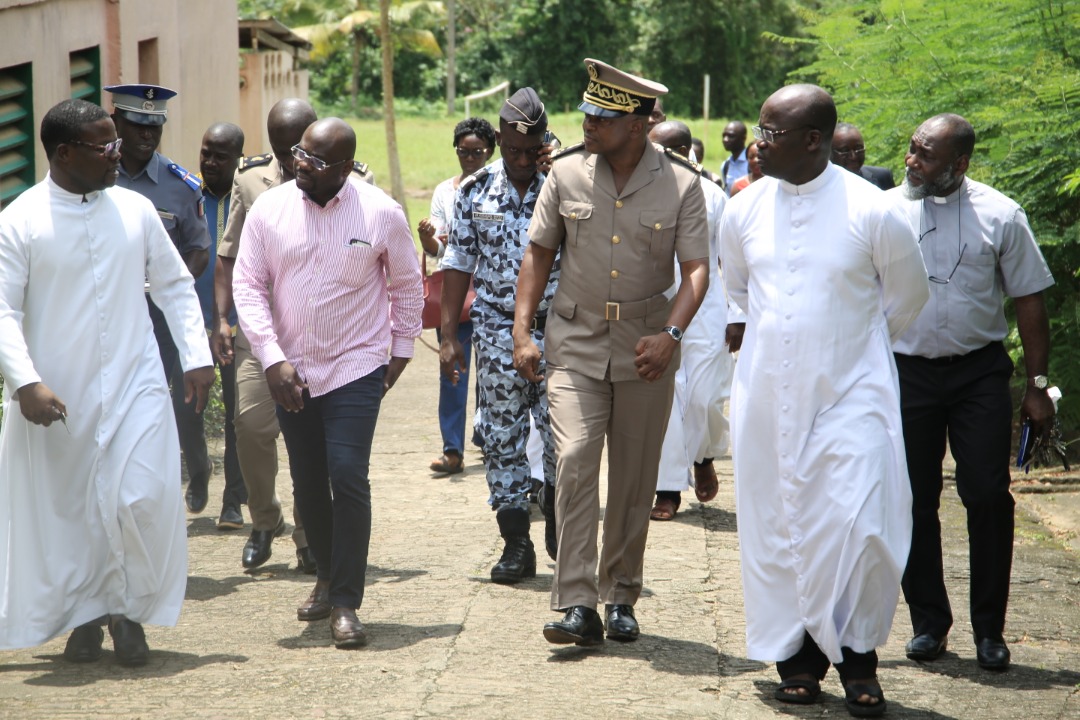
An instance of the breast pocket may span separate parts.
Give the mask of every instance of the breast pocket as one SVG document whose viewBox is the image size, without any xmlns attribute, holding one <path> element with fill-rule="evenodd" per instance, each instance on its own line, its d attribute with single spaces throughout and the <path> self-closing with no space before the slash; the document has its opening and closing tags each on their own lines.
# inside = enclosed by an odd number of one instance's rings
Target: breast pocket
<svg viewBox="0 0 1080 720">
<path fill-rule="evenodd" d="M 957 270 L 957 278 L 963 288 L 971 294 L 982 294 L 991 290 L 994 285 L 998 262 L 996 256 L 991 253 L 982 254 L 970 252 L 970 248 L 963 256 Z"/>
<path fill-rule="evenodd" d="M 157 213 L 167 233 L 174 245 L 179 248 L 179 227 L 178 220 L 175 214 L 158 209 Z"/>
<path fill-rule="evenodd" d="M 587 236 L 587 221 L 591 218 L 593 211 L 593 204 L 573 201 L 560 201 L 559 212 L 563 219 L 566 230 L 566 242 L 572 245 L 577 245 L 583 243 Z"/>
<path fill-rule="evenodd" d="M 653 256 L 658 259 L 669 257 L 673 254 L 676 230 L 676 214 L 669 211 L 642 211 L 640 215 L 640 222 L 644 230 L 650 237 L 650 251 Z"/>
<path fill-rule="evenodd" d="M 347 287 L 354 288 L 362 287 L 365 283 L 371 266 L 378 261 L 378 251 L 365 242 L 355 240 L 343 242 L 337 264 L 337 276 L 341 284 Z"/>
</svg>

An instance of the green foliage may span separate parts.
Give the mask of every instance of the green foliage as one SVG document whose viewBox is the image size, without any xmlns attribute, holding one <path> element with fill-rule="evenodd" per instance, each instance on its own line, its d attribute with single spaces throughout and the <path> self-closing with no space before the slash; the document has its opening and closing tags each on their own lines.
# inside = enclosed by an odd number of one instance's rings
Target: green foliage
<svg viewBox="0 0 1080 720">
<path fill-rule="evenodd" d="M 820 13 L 807 13 L 807 32 L 813 40 L 816 60 L 792 75 L 797 79 L 816 82 L 834 92 L 841 118 L 860 126 L 868 145 L 867 162 L 900 171 L 911 133 L 925 119 L 942 111 L 962 114 L 975 126 L 978 141 L 968 174 L 1004 192 L 1024 206 L 1058 284 L 1045 293 L 1051 320 L 1052 350 L 1049 377 L 1063 389 L 1061 416 L 1066 435 L 1074 438 L 1080 429 L 1080 368 L 1074 360 L 1080 348 L 1077 296 L 1080 285 L 1080 203 L 1076 202 L 1080 185 L 1080 9 L 1078 3 L 1041 0 L 896 0 L 845 2 L 831 0 Z M 1014 358 L 1020 362 L 1022 350 L 1015 330 L 1009 341 Z"/>
<path fill-rule="evenodd" d="M 811 59 L 810 49 L 799 43 L 777 44 L 769 41 L 767 37 L 792 36 L 800 31 L 801 22 L 792 3 L 785 0 L 762 0 L 756 3 L 733 0 L 644 0 L 640 17 L 640 44 L 635 56 L 648 75 L 666 84 L 671 92 L 663 101 L 668 114 L 683 117 L 703 115 L 703 75 L 710 74 L 710 106 L 712 115 L 755 116 L 765 97 L 782 84 L 788 71 Z"/>
</svg>

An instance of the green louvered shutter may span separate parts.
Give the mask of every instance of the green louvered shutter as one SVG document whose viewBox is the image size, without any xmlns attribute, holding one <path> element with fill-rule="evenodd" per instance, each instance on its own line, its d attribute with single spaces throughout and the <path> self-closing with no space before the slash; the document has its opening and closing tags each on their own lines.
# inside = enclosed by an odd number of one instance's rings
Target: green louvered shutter
<svg viewBox="0 0 1080 720">
<path fill-rule="evenodd" d="M 69 59 L 71 82 L 71 97 L 101 105 L 100 75 L 100 52 L 98 46 L 70 53 Z"/>
<path fill-rule="evenodd" d="M 30 63 L 0 69 L 0 207 L 5 206 L 34 183 L 34 141 Z"/>
</svg>

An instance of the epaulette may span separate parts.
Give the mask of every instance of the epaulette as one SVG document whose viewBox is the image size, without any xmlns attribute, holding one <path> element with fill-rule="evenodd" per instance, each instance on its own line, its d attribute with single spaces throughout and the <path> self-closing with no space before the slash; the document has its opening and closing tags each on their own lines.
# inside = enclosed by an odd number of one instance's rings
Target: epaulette
<svg viewBox="0 0 1080 720">
<path fill-rule="evenodd" d="M 238 170 L 243 171 L 253 167 L 263 166 L 269 164 L 274 157 L 272 153 L 266 153 L 260 155 L 245 157 L 240 160 L 238 164 Z"/>
<path fill-rule="evenodd" d="M 480 180 L 484 179 L 490 173 L 489 166 L 485 166 L 478 170 L 463 181 L 462 182 L 459 187 L 459 191 L 465 192 Z"/>
<path fill-rule="evenodd" d="M 552 157 L 552 161 L 558 159 L 564 156 L 572 154 L 585 148 L 584 141 L 558 150 Z"/>
<path fill-rule="evenodd" d="M 171 163 L 166 167 L 174 174 L 182 180 L 195 192 L 201 192 L 202 186 L 202 182 L 195 174 L 191 173 L 182 167 L 175 163 Z"/>
<path fill-rule="evenodd" d="M 359 175 L 366 175 L 369 171 L 369 166 L 365 163 L 358 161 L 354 161 L 352 170 Z"/>
<path fill-rule="evenodd" d="M 703 169 L 703 167 L 695 162 L 669 148 L 665 148 L 665 155 L 673 161 L 683 165 L 700 175 Z"/>
</svg>

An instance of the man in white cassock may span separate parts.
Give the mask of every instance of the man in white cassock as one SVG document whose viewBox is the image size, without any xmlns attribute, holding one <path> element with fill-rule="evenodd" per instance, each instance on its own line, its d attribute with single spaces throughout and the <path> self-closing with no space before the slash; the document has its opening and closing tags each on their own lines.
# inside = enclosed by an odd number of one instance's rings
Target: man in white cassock
<svg viewBox="0 0 1080 720">
<path fill-rule="evenodd" d="M 730 200 L 721 223 L 721 253 L 728 294 L 748 315 L 732 393 L 733 454 L 749 658 L 776 662 L 782 682 L 775 692 L 779 701 L 813 703 L 830 664 L 837 665 L 850 714 L 864 717 L 884 713 L 886 703 L 876 678 L 877 648 L 886 642 L 898 600 L 900 582 L 911 540 L 911 496 L 905 461 L 897 375 L 890 343 L 913 321 L 929 296 L 928 282 L 915 237 L 905 215 L 879 189 L 829 162 L 836 110 L 830 95 L 814 85 L 792 85 L 777 91 L 763 104 L 754 133 L 764 177 Z"/>
<path fill-rule="evenodd" d="M 729 446 L 729 422 L 723 411 L 730 392 L 734 363 L 731 353 L 739 348 L 728 348 L 726 334 L 728 323 L 746 323 L 742 311 L 732 305 L 730 313 L 718 263 L 720 222 L 727 197 L 722 187 L 702 177 L 701 187 L 705 197 L 709 235 L 709 287 L 695 317 L 688 326 L 681 342 L 681 361 L 675 376 L 675 393 L 662 448 L 655 503 L 650 515 L 653 520 L 672 520 L 681 504 L 681 494 L 690 488 L 692 476 L 697 499 L 703 503 L 714 499 L 718 492 L 718 481 L 712 459 L 726 453 Z M 651 141 L 684 157 L 690 157 L 692 138 L 688 126 L 678 121 L 665 121 L 654 126 L 648 134 Z"/>
<path fill-rule="evenodd" d="M 186 589 L 187 560 L 177 432 L 152 326 L 145 309 L 144 282 L 149 281 L 151 298 L 164 310 L 184 368 L 186 395 L 196 395 L 200 412 L 215 374 L 193 281 L 150 202 L 137 193 L 114 187 L 121 152 L 113 122 L 101 107 L 79 100 L 66 100 L 44 116 L 40 134 L 49 162 L 49 174 L 0 213 L 0 371 L 5 379 L 3 425 L 0 434 L 0 649 L 36 646 L 72 628 L 63 656 L 73 662 L 89 662 L 100 658 L 104 624 L 108 624 L 118 662 L 124 665 L 143 665 L 149 653 L 141 623 L 175 625 Z"/>
</svg>

